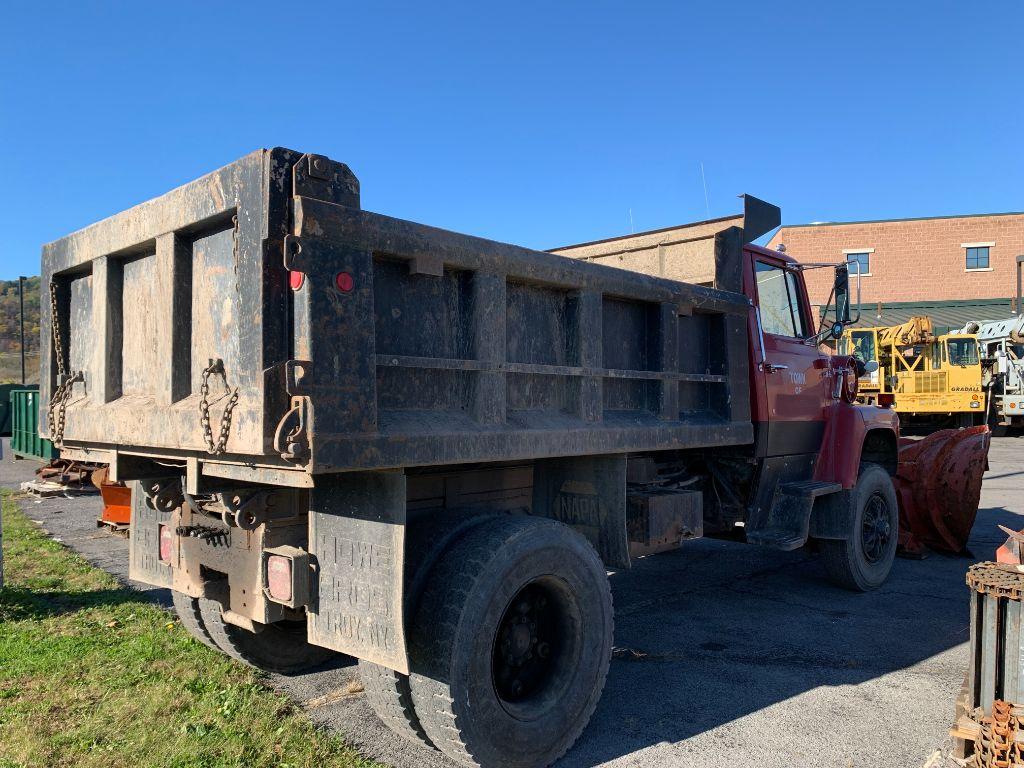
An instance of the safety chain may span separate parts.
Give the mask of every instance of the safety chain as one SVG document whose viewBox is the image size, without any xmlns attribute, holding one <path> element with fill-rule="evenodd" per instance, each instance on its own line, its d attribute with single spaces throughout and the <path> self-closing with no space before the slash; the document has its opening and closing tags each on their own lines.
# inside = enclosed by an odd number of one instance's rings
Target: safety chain
<svg viewBox="0 0 1024 768">
<path fill-rule="evenodd" d="M 215 455 L 225 453 L 231 425 L 233 410 L 238 401 L 238 388 L 231 389 L 228 385 L 222 359 L 218 359 L 210 362 L 209 366 L 202 371 L 201 396 L 199 406 L 203 431 L 208 453 Z M 222 415 L 217 442 L 214 441 L 210 419 L 209 384 L 210 375 L 217 373 L 224 379 L 225 393 L 230 393 L 230 397 Z"/>
<path fill-rule="evenodd" d="M 63 437 L 66 420 L 66 407 L 76 382 L 84 382 L 83 372 L 76 372 L 61 383 L 50 399 L 49 410 L 49 422 L 51 426 L 51 435 L 53 444 L 59 448 L 63 446 Z"/>
<path fill-rule="evenodd" d="M 66 406 L 71 397 L 75 382 L 84 382 L 84 374 L 79 371 L 68 377 L 67 370 L 60 329 L 56 282 L 51 280 L 49 287 L 52 337 L 57 369 L 59 385 L 51 397 L 48 412 L 52 441 L 57 448 L 61 447 L 63 443 L 63 437 L 66 420 Z"/>
<path fill-rule="evenodd" d="M 59 319 L 57 295 L 57 286 L 55 281 L 51 281 L 49 285 L 51 320 L 51 325 L 54 349 L 58 371 L 59 377 L 65 376 L 66 370 L 59 324 Z"/>
</svg>

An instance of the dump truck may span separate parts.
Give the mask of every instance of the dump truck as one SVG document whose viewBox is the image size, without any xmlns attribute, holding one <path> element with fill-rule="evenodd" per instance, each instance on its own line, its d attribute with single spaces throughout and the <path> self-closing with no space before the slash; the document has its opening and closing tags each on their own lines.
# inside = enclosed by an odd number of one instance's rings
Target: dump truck
<svg viewBox="0 0 1024 768">
<path fill-rule="evenodd" d="M 994 429 L 1002 430 L 1024 428 L 1024 314 L 1021 309 L 1024 292 L 1022 288 L 1022 268 L 1024 264 L 1024 254 L 1016 258 L 1017 274 L 1016 313 L 1001 320 L 984 322 L 976 321 L 967 323 L 959 332 L 976 335 L 980 347 L 982 364 L 988 376 L 991 395 L 990 418 Z"/>
<path fill-rule="evenodd" d="M 750 243 L 779 224 L 780 209 L 747 195 L 742 223 L 707 236 L 714 287 L 697 286 L 437 229 L 361 209 L 359 182 L 347 164 L 280 148 L 255 152 L 193 182 L 43 246 L 42 431 L 69 458 L 108 464 L 110 479 L 132 485 L 130 578 L 171 590 L 181 622 L 198 640 L 257 667 L 293 674 L 340 653 L 357 657 L 369 704 L 393 731 L 466 765 L 535 767 L 551 764 L 576 741 L 596 708 L 610 664 L 614 613 L 608 574 L 702 536 L 725 535 L 785 551 L 813 543 L 833 581 L 854 591 L 878 588 L 888 576 L 897 546 L 897 417 L 891 410 L 856 404 L 858 373 L 854 359 L 822 352 L 823 335 L 840 336 L 850 319 L 848 265 L 835 265 L 836 322 L 821 332 L 814 326 L 801 266 L 786 256 Z"/>
<path fill-rule="evenodd" d="M 874 361 L 879 365 L 876 370 L 862 374 L 859 384 L 859 398 L 862 402 L 893 407 L 906 425 L 939 425 L 947 422 L 964 428 L 984 424 L 986 419 L 986 391 L 977 338 L 973 333 L 958 331 L 936 336 L 931 319 L 926 316 L 916 316 L 899 325 L 883 327 L 847 328 L 837 346 L 838 352 L 852 355 L 863 362 Z"/>
</svg>

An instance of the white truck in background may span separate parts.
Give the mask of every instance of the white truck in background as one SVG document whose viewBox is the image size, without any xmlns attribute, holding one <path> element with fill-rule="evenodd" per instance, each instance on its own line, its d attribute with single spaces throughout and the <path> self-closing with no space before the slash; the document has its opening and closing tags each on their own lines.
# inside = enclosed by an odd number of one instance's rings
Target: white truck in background
<svg viewBox="0 0 1024 768">
<path fill-rule="evenodd" d="M 994 431 L 1024 427 L 1024 312 L 1022 308 L 1022 267 L 1024 263 L 1024 254 L 1016 257 L 1017 275 L 1017 286 L 1015 312 L 1011 317 L 1002 320 L 985 322 L 968 322 L 960 332 L 977 335 L 981 358 L 989 379 L 986 383 L 990 393 L 990 416 Z"/>
</svg>

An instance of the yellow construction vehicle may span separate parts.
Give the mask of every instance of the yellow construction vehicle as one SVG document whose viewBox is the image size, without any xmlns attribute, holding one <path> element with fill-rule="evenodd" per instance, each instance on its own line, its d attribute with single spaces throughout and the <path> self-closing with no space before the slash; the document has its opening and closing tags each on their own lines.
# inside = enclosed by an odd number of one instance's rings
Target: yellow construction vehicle
<svg viewBox="0 0 1024 768">
<path fill-rule="evenodd" d="M 852 354 L 865 362 L 875 360 L 879 369 L 861 376 L 858 395 L 863 402 L 893 406 L 903 422 L 938 424 L 951 421 L 959 427 L 985 423 L 986 405 L 977 338 L 974 334 L 954 333 L 935 336 L 931 318 L 917 315 L 901 325 L 847 329 L 839 344 L 839 354 Z"/>
</svg>

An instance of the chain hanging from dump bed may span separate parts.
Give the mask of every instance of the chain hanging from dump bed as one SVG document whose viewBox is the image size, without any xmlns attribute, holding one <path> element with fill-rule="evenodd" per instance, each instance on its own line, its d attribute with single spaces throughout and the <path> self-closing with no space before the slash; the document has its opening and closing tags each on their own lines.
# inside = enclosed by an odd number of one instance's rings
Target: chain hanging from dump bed
<svg viewBox="0 0 1024 768">
<path fill-rule="evenodd" d="M 239 392 L 237 387 L 231 389 L 228 384 L 223 359 L 211 360 L 208 366 L 202 372 L 201 395 L 199 404 L 200 418 L 208 453 L 212 455 L 217 455 L 225 453 L 231 426 L 233 408 L 238 404 Z M 213 439 L 212 428 L 210 418 L 209 383 L 210 375 L 217 373 L 223 378 L 226 393 L 230 395 L 222 416 L 217 441 Z"/>
<path fill-rule="evenodd" d="M 66 420 L 66 408 L 76 382 L 84 382 L 84 374 L 80 371 L 68 376 L 60 329 L 59 320 L 56 282 L 50 281 L 49 288 L 52 334 L 59 384 L 51 398 L 48 413 L 53 444 L 59 448 L 63 446 L 63 437 Z"/>
</svg>

